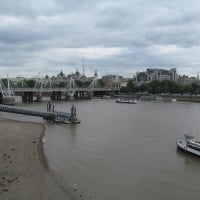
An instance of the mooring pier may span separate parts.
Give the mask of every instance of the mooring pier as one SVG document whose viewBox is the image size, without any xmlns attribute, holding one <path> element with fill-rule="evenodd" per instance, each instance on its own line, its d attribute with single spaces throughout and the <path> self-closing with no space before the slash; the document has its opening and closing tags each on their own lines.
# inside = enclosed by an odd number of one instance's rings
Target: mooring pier
<svg viewBox="0 0 200 200">
<path fill-rule="evenodd" d="M 71 113 L 67 113 L 56 111 L 54 109 L 54 104 L 52 107 L 51 103 L 48 103 L 47 106 L 47 110 L 46 112 L 34 110 L 31 109 L 14 106 L 12 106 L 0 104 L 0 110 L 1 112 L 5 112 L 19 114 L 33 116 L 41 117 L 46 120 L 55 122 L 60 123 L 77 123 L 81 122 L 76 118 L 76 109 L 73 104 L 72 108 L 71 106 Z"/>
</svg>

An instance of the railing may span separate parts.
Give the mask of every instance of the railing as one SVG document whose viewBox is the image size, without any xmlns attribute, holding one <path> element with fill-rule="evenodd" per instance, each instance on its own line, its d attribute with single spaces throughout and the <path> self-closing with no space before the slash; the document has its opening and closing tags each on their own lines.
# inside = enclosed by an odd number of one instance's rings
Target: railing
<svg viewBox="0 0 200 200">
<path fill-rule="evenodd" d="M 43 117 L 51 117 L 49 118 L 53 117 L 52 118 L 57 114 L 55 113 L 45 112 L 37 111 L 29 109 L 17 107 L 16 106 L 12 106 L 4 105 L 0 104 L 0 111 L 5 112 L 15 113 L 20 114 L 29 115 Z"/>
<path fill-rule="evenodd" d="M 39 88 L 13 88 L 13 92 L 51 92 L 55 91 L 68 92 L 72 91 L 76 92 L 77 90 L 77 92 L 86 91 L 90 92 L 91 91 L 118 91 L 118 89 L 114 88 L 75 88 L 71 89 L 67 88 L 41 88 L 43 89 Z"/>
</svg>

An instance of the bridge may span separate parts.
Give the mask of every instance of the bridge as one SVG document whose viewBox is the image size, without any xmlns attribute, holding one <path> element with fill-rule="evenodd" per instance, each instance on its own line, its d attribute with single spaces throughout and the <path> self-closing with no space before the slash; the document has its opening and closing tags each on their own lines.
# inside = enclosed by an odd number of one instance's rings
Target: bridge
<svg viewBox="0 0 200 200">
<path fill-rule="evenodd" d="M 41 88 L 43 89 L 37 88 L 14 88 L 11 90 L 15 93 L 20 92 L 40 92 L 44 93 L 60 91 L 63 92 L 90 92 L 94 91 L 93 92 L 97 91 L 95 92 L 102 91 L 100 92 L 113 91 L 118 91 L 118 89 L 114 88 L 102 88 L 104 87 L 100 88 L 76 88 L 68 89 L 70 88 L 65 88 L 59 87 L 61 88 Z M 8 89 L 4 90 L 7 91 L 7 90 Z"/>
<path fill-rule="evenodd" d="M 70 79 L 63 82 L 63 86 L 61 87 L 57 87 L 55 83 L 54 85 L 51 80 L 42 79 L 36 80 L 35 85 L 32 87 L 27 87 L 23 82 L 23 81 L 18 83 L 14 85 L 8 78 L 7 83 L 5 88 L 5 84 L 0 80 L 0 102 L 1 104 L 1 99 L 5 98 L 9 96 L 22 96 L 22 101 L 25 102 L 33 102 L 33 97 L 36 97 L 36 100 L 39 101 L 41 100 L 43 96 L 50 96 L 52 100 L 61 100 L 62 96 L 63 96 L 67 97 L 72 96 L 77 99 L 91 98 L 95 95 L 98 94 L 100 95 L 105 94 L 107 95 L 112 93 L 113 94 L 119 91 L 119 83 L 115 81 L 114 87 L 109 88 L 101 87 L 98 84 L 98 80 L 96 76 L 90 83 L 87 87 L 78 87 L 75 83 L 75 82 L 71 77 Z"/>
<path fill-rule="evenodd" d="M 41 100 L 42 98 L 42 96 L 50 96 L 52 100 L 61 100 L 63 95 L 65 99 L 66 98 L 70 96 L 72 96 L 76 99 L 82 99 L 91 98 L 96 94 L 109 94 L 114 93 L 119 90 L 117 90 L 114 88 L 75 88 L 71 89 L 67 88 L 41 88 L 43 89 L 35 88 L 13 88 L 13 93 L 16 95 L 22 96 L 23 103 L 24 102 L 32 102 L 34 96 L 38 99 L 36 100 Z"/>
</svg>

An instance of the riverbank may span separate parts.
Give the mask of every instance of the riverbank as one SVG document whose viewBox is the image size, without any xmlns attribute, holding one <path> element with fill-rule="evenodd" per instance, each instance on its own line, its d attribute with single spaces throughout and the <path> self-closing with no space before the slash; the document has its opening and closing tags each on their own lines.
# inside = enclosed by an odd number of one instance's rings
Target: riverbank
<svg viewBox="0 0 200 200">
<path fill-rule="evenodd" d="M 0 119 L 0 199 L 5 200 L 47 200 L 52 199 L 67 200 L 71 200 L 73 199 L 69 193 L 63 188 L 58 185 L 51 175 L 49 171 L 47 162 L 44 155 L 42 142 L 42 138 L 45 130 L 45 126 L 41 124 L 22 122 Z"/>
<path fill-rule="evenodd" d="M 200 96 L 194 95 L 161 95 L 161 97 L 166 98 L 170 98 L 178 100 L 176 101 L 187 102 L 200 103 Z"/>
</svg>

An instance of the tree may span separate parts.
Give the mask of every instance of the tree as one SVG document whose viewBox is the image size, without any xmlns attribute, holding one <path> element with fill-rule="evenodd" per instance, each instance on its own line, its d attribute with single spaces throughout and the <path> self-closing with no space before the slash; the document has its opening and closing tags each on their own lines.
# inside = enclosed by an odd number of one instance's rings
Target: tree
<svg viewBox="0 0 200 200">
<path fill-rule="evenodd" d="M 142 84 L 140 87 L 140 91 L 143 92 L 148 91 L 148 85 L 146 84 Z"/>
<path fill-rule="evenodd" d="M 28 80 L 24 80 L 24 81 L 27 86 L 28 87 L 33 88 L 35 85 L 36 81 L 32 79 Z"/>
<path fill-rule="evenodd" d="M 134 84 L 132 80 L 129 80 L 127 84 L 127 92 L 131 93 L 134 92 L 135 85 Z"/>
<path fill-rule="evenodd" d="M 120 93 L 128 93 L 128 91 L 127 87 L 121 87 L 120 89 Z"/>
<path fill-rule="evenodd" d="M 149 85 L 151 89 L 152 90 L 148 92 L 155 94 L 157 92 L 156 88 L 159 87 L 160 87 L 160 82 L 156 80 L 154 82 L 153 80 L 150 84 L 149 82 Z"/>
<path fill-rule="evenodd" d="M 193 94 L 196 94 L 197 95 L 199 91 L 200 88 L 198 84 L 196 83 L 192 83 L 191 86 L 192 86 Z"/>
<path fill-rule="evenodd" d="M 175 93 L 181 94 L 185 93 L 196 94 L 200 93 L 200 85 L 196 84 L 198 83 L 193 83 L 185 85 L 179 85 L 175 82 L 168 80 L 159 81 L 155 80 L 147 84 L 142 84 L 139 86 L 137 86 L 131 81 L 128 82 L 127 87 L 126 87 L 120 90 L 127 93 L 144 92 L 146 91 L 151 94 L 162 93 L 177 94 Z"/>
<path fill-rule="evenodd" d="M 99 87 L 104 87 L 105 85 L 103 81 L 101 80 L 103 79 L 99 79 L 98 78 L 97 83 Z"/>
<path fill-rule="evenodd" d="M 81 88 L 83 84 L 82 85 L 82 81 L 78 80 L 75 80 L 76 85 Z"/>
<path fill-rule="evenodd" d="M 7 87 L 8 87 L 8 79 L 3 79 L 1 80 L 4 86 Z"/>
<path fill-rule="evenodd" d="M 187 84 L 189 85 L 185 85 L 183 88 L 184 93 L 188 93 L 192 94 L 193 93 L 193 89 L 191 84 Z"/>
</svg>

